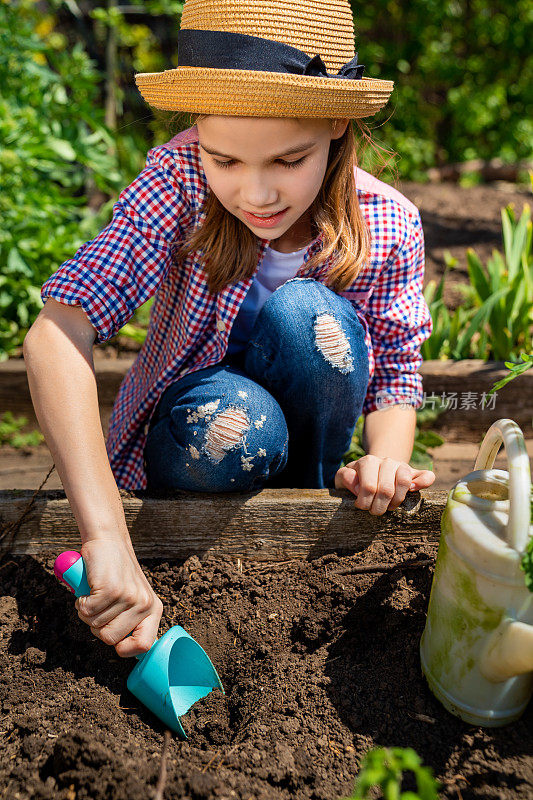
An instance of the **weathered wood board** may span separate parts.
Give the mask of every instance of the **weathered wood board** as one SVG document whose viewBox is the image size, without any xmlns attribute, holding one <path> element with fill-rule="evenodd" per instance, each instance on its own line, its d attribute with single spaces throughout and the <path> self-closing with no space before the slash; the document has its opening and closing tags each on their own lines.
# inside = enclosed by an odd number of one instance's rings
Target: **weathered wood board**
<svg viewBox="0 0 533 800">
<path fill-rule="evenodd" d="M 138 557 L 181 558 L 212 551 L 236 557 L 278 561 L 293 558 L 311 558 L 330 552 L 348 553 L 365 549 L 374 539 L 415 541 L 439 537 L 440 520 L 447 496 L 447 492 L 426 490 L 408 494 L 400 508 L 382 515 L 374 515 L 354 507 L 354 495 L 347 490 L 319 489 L 263 489 L 253 493 L 225 493 L 215 494 L 180 492 L 158 496 L 141 492 L 121 492 L 127 525 Z M 21 554 L 58 553 L 63 550 L 80 548 L 80 537 L 77 525 L 64 491 L 40 491 L 16 532 L 6 535 L 0 545 L 4 553 Z M 0 532 L 5 531 L 23 515 L 33 497 L 33 491 L 7 491 L 0 491 Z"/>
</svg>

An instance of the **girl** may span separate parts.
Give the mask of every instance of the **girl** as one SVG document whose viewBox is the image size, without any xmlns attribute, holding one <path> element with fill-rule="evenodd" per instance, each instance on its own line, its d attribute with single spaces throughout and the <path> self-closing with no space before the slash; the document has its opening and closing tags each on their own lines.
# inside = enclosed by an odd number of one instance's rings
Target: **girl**
<svg viewBox="0 0 533 800">
<path fill-rule="evenodd" d="M 431 333 L 431 318 L 423 297 L 424 243 L 419 210 L 401 194 L 357 167 L 353 121 L 372 115 L 386 104 L 393 82 L 365 78 L 355 55 L 353 21 L 347 0 L 331 0 L 315 14 L 304 0 L 279 0 L 264 11 L 256 0 L 236 4 L 223 0 L 187 0 L 183 9 L 177 69 L 135 76 L 143 97 L 155 108 L 194 112 L 196 125 L 148 153 L 146 167 L 114 204 L 112 222 L 46 281 L 40 293 L 45 304 L 23 345 L 35 410 L 80 528 L 91 596 L 77 600 L 79 616 L 123 657 L 146 651 L 156 638 L 162 607 L 138 565 L 129 537 L 118 489 L 180 489 L 205 492 L 248 491 L 264 486 L 347 488 L 356 495 L 355 506 L 378 515 L 401 504 L 407 491 L 430 486 L 435 474 L 408 466 L 414 440 L 415 410 L 422 402 L 420 345 Z M 113 337 L 141 304 L 155 294 L 146 341 L 118 391 L 105 444 L 99 414 L 91 347 Z M 364 414 L 365 457 L 340 467 L 360 413 Z"/>
</svg>

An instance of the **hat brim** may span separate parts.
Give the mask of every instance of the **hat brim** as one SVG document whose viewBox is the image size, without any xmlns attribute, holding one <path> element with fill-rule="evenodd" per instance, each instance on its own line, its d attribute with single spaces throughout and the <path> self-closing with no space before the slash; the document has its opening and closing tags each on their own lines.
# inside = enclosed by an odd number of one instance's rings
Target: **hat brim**
<svg viewBox="0 0 533 800">
<path fill-rule="evenodd" d="M 180 67 L 156 73 L 138 73 L 134 76 L 136 84 L 144 100 L 155 109 L 194 113 L 245 116 L 278 116 L 352 118 L 372 116 L 386 104 L 393 90 L 394 82 L 385 80 L 364 77 L 360 79 L 333 78 L 260 71 L 190 67 Z"/>
</svg>

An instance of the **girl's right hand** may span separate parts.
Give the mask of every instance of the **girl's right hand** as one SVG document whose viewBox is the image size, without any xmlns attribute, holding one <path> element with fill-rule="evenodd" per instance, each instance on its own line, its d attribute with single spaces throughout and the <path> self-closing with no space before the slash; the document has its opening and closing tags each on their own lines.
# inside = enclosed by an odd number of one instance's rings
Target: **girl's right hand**
<svg viewBox="0 0 533 800">
<path fill-rule="evenodd" d="M 75 602 L 79 618 L 91 627 L 93 634 L 107 644 L 114 646 L 118 655 L 122 657 L 134 656 L 148 651 L 156 639 L 163 608 L 162 602 L 153 591 L 138 563 L 130 542 L 118 539 L 96 539 L 85 542 L 81 549 L 86 568 L 88 582 L 91 589 L 91 596 L 79 597 Z"/>
</svg>

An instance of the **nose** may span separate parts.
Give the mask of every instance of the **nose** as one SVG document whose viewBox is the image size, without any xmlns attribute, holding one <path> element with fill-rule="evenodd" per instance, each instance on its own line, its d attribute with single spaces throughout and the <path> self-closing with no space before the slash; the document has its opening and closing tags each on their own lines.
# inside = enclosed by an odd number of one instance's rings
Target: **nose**
<svg viewBox="0 0 533 800">
<path fill-rule="evenodd" d="M 274 188 L 270 186 L 264 174 L 260 172 L 254 174 L 250 174 L 245 178 L 241 188 L 242 207 L 246 209 L 254 209 L 267 210 L 271 207 L 275 209 L 279 206 L 278 198 L 279 194 Z"/>
</svg>

